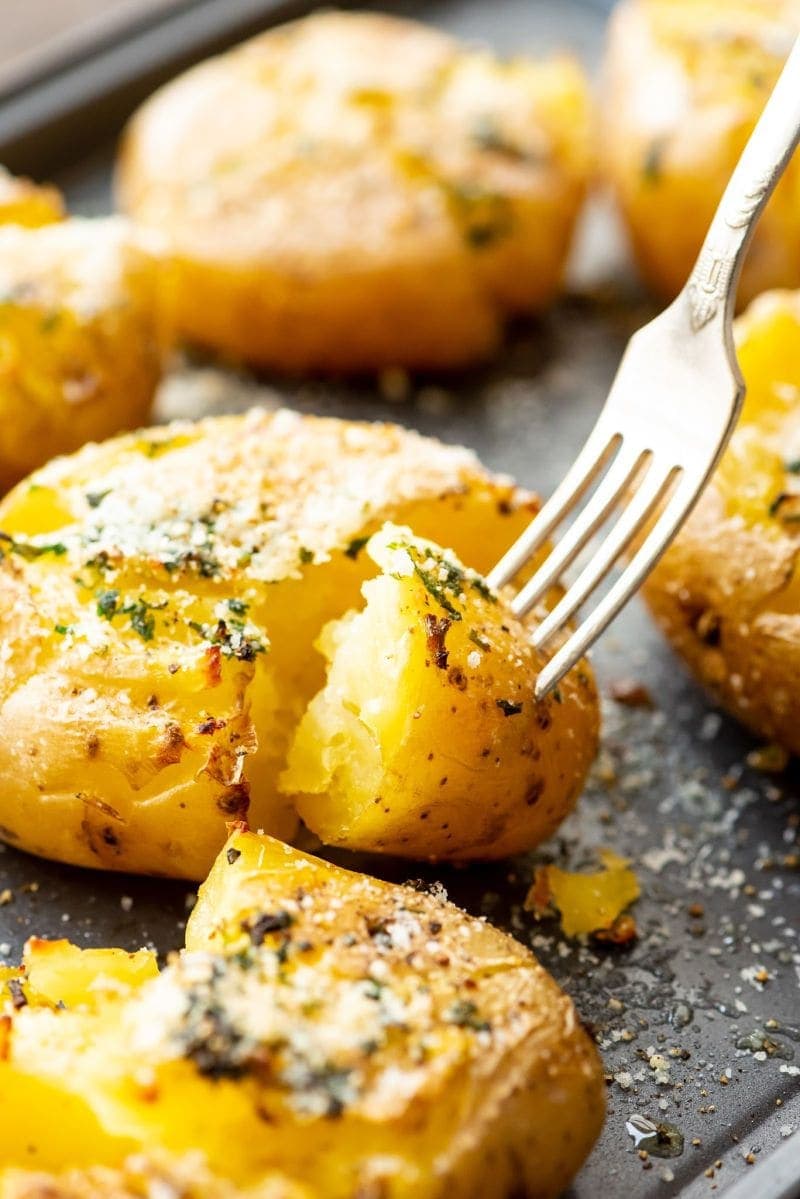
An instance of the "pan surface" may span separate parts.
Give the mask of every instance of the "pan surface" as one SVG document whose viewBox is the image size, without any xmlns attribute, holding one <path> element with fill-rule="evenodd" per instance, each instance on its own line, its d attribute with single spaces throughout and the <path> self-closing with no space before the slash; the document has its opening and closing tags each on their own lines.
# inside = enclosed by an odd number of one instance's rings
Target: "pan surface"
<svg viewBox="0 0 800 1199">
<path fill-rule="evenodd" d="M 745 764 L 753 743 L 738 727 L 707 704 L 635 602 L 621 617 L 596 652 L 595 665 L 606 697 L 618 681 L 634 679 L 648 689 L 653 706 L 629 707 L 606 698 L 604 747 L 581 808 L 542 851 L 521 861 L 455 871 L 337 855 L 337 860 L 394 879 L 441 880 L 454 900 L 497 923 L 531 946 L 574 999 L 601 1046 L 608 1074 L 609 1114 L 602 1138 L 571 1192 L 572 1199 L 624 1194 L 632 1199 L 731 1193 L 733 1199 L 790 1199 L 800 1188 L 800 1025 L 800 874 L 798 870 L 798 773 L 795 766 L 784 776 L 759 775 Z M 491 367 L 465 376 L 414 380 L 404 402 L 391 402 L 372 384 L 346 388 L 322 381 L 289 385 L 193 365 L 169 381 L 159 398 L 158 418 L 287 403 L 305 412 L 394 420 L 475 449 L 488 464 L 547 494 L 563 473 L 595 418 L 628 335 L 650 314 L 626 277 L 624 259 L 601 212 L 588 220 L 576 254 L 573 294 L 539 322 L 513 331 L 502 355 Z M 27 936 L 69 937 L 81 945 L 155 946 L 164 953 L 179 945 L 192 895 L 184 884 L 84 872 L 40 861 L 0 846 L 0 891 L 9 889 L 12 899 L 0 907 L 0 956 L 15 961 Z M 537 923 L 522 905 L 536 863 L 590 864 L 605 845 L 632 859 L 643 889 L 635 913 L 640 935 L 631 949 L 568 943 L 553 924 Z M 437 0 L 380 5 L 509 51 L 570 47 L 593 66 L 600 51 L 605 5 L 563 0 Z M 74 210 L 107 211 L 112 146 L 98 145 L 90 156 L 56 175 Z M 641 1157 L 625 1127 L 634 1114 L 671 1125 L 683 1152 L 670 1158 Z"/>
</svg>

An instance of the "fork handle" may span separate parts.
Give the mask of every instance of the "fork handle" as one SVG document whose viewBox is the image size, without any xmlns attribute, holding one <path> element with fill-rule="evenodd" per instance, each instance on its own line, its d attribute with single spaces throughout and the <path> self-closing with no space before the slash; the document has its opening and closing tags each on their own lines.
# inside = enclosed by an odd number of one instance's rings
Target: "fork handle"
<svg viewBox="0 0 800 1199">
<path fill-rule="evenodd" d="M 683 294 L 688 302 L 688 313 L 692 331 L 697 333 L 712 321 L 721 322 L 731 357 L 734 362 L 731 327 L 735 298 L 744 257 L 758 220 L 800 139 L 800 36 L 796 41 L 761 115 L 748 140 L 725 190 Z"/>
</svg>

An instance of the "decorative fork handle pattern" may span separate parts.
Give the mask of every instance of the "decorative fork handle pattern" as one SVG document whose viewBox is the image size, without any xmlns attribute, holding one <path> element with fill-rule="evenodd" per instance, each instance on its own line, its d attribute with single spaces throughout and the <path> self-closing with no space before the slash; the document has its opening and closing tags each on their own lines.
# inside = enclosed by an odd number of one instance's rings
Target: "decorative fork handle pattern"
<svg viewBox="0 0 800 1199">
<path fill-rule="evenodd" d="M 688 301 L 689 320 L 693 334 L 697 333 L 716 317 L 729 329 L 743 259 L 759 217 L 800 139 L 800 38 L 798 38 L 732 175 L 723 195 L 684 291 Z"/>
</svg>

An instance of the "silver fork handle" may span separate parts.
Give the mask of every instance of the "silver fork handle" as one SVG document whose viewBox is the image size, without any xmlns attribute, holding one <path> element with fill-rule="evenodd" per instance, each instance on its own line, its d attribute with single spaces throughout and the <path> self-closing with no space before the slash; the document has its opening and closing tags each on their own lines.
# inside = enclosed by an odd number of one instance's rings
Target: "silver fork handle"
<svg viewBox="0 0 800 1199">
<path fill-rule="evenodd" d="M 732 174 L 712 221 L 697 260 L 682 294 L 688 303 L 689 321 L 694 334 L 714 320 L 722 324 L 732 362 L 735 366 L 731 329 L 735 298 L 744 257 L 760 215 L 800 140 L 800 36 L 795 42 L 773 90 Z"/>
</svg>

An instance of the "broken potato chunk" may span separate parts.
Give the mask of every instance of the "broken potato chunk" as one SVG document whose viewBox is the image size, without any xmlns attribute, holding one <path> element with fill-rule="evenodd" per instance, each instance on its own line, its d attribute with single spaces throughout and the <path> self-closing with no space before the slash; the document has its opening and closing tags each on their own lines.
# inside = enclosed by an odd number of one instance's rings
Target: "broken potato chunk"
<svg viewBox="0 0 800 1199">
<path fill-rule="evenodd" d="M 32 972 L 44 949 L 29 950 L 12 992 L 0 999 L 4 1044 L 0 1065 L 0 1194 L 4 1198 L 159 1194 L 260 1199 L 349 1199 L 358 1194 L 397 1199 L 522 1195 L 553 1199 L 569 1184 L 598 1135 L 604 1116 L 604 1087 L 599 1056 L 569 1000 L 532 955 L 512 938 L 438 897 L 341 869 L 239 826 L 235 828 L 201 891 L 187 928 L 186 947 L 156 976 L 143 957 L 112 951 L 81 951 L 60 941 L 51 947 L 46 998 L 33 986 Z M 83 956 L 85 1003 L 75 988 L 76 960 Z M 102 981 L 103 1003 L 96 1003 L 92 969 Z"/>
<path fill-rule="evenodd" d="M 365 607 L 324 628 L 319 645 L 330 663 L 325 688 L 313 699 L 297 730 L 281 785 L 297 795 L 296 804 L 303 821 L 328 844 L 422 858 L 493 858 L 530 848 L 551 834 L 575 802 L 597 745 L 597 714 L 594 687 L 584 668 L 572 672 L 553 697 L 538 703 L 533 699 L 535 680 L 544 658 L 532 648 L 526 630 L 476 573 L 463 567 L 453 554 L 413 537 L 409 531 L 388 526 L 368 542 L 367 551 L 383 572 L 363 585 Z"/>
</svg>

